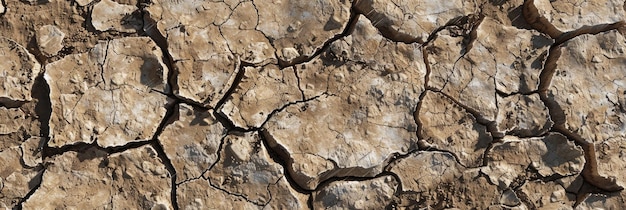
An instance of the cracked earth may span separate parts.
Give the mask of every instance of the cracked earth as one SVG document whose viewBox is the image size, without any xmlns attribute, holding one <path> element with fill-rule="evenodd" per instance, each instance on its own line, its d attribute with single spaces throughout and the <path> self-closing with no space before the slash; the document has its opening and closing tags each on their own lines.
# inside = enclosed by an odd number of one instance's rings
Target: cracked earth
<svg viewBox="0 0 626 210">
<path fill-rule="evenodd" d="M 0 208 L 11 209 L 429 209 L 626 209 L 626 35 L 626 4 L 616 0 L 459 0 L 441 1 L 373 0 L 0 0 Z"/>
</svg>

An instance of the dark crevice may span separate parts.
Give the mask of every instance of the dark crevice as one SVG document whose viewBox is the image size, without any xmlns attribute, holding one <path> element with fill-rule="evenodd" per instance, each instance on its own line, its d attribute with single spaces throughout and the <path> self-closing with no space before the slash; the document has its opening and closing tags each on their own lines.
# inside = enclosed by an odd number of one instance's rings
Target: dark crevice
<svg viewBox="0 0 626 210">
<path fill-rule="evenodd" d="M 561 54 L 561 45 L 555 43 L 551 48 L 539 78 L 539 90 L 538 92 L 541 100 L 548 109 L 550 118 L 554 123 L 551 132 L 556 132 L 561 134 L 574 143 L 582 148 L 584 152 L 584 156 L 586 161 L 582 172 L 581 173 L 585 181 L 603 191 L 603 193 L 619 191 L 625 189 L 621 186 L 619 186 L 614 178 L 608 178 L 600 175 L 598 169 L 595 147 L 593 143 L 586 140 L 578 134 L 567 129 L 566 124 L 566 116 L 565 112 L 561 106 L 554 98 L 554 95 L 549 91 L 550 85 L 557 68 L 557 61 Z"/>
<path fill-rule="evenodd" d="M 177 200 L 177 190 L 176 179 L 177 175 L 174 167 L 171 161 L 167 156 L 160 142 L 155 139 L 153 139 L 148 142 L 157 152 L 158 156 L 163 162 L 167 170 L 171 176 L 171 195 L 171 202 L 174 209 L 174 210 L 178 210 L 179 208 Z"/>
<path fill-rule="evenodd" d="M 350 35 L 354 30 L 358 21 L 359 17 L 359 13 L 355 11 L 355 7 L 353 5 L 351 8 L 350 17 L 343 31 L 339 34 L 337 34 L 331 38 L 325 41 L 321 48 L 317 49 L 311 56 L 303 56 L 296 58 L 291 61 L 285 61 L 277 58 L 279 68 L 282 69 L 308 62 L 319 56 L 323 52 L 327 50 L 331 45 L 331 44 L 340 39 Z"/>
<path fill-rule="evenodd" d="M 46 169 L 44 168 L 38 172 L 39 173 L 28 182 L 29 186 L 32 186 L 28 193 L 23 197 L 19 200 L 19 202 L 15 205 L 13 209 L 20 210 L 24 209 L 23 208 L 23 203 L 27 201 L 39 188 L 41 185 L 43 181 L 43 175 Z M 32 182 L 35 181 L 35 183 Z"/>
<path fill-rule="evenodd" d="M 247 63 L 245 63 L 240 61 L 239 69 L 232 83 L 223 96 L 216 104 L 215 107 L 216 110 L 221 109 L 222 105 L 230 98 L 232 97 L 232 95 L 239 86 L 239 85 L 244 77 L 246 71 L 246 67 L 251 67 L 254 65 Z"/>
<path fill-rule="evenodd" d="M 283 171 L 284 176 L 292 188 L 301 193 L 310 195 L 314 190 L 309 190 L 301 187 L 292 177 L 294 172 L 291 166 L 293 163 L 293 159 L 291 159 L 289 155 L 290 155 L 288 151 L 276 142 L 268 131 L 264 129 L 259 130 L 259 135 L 271 159 L 275 162 L 279 164 L 283 167 L 284 173 Z M 312 205 L 309 203 L 311 209 Z"/>
<path fill-rule="evenodd" d="M 165 105 L 166 112 L 163 118 L 159 124 L 156 130 L 151 139 L 154 140 L 158 140 L 158 138 L 165 128 L 168 125 L 172 123 L 178 118 L 179 112 L 179 103 L 180 101 L 174 98 L 168 98 L 169 102 Z"/>
<path fill-rule="evenodd" d="M 151 19 L 149 12 L 145 11 L 145 7 L 150 4 L 149 0 L 141 0 L 137 2 L 137 6 L 143 17 L 142 21 L 142 27 L 138 33 L 141 34 L 147 34 L 161 50 L 163 58 L 162 59 L 164 63 L 169 70 L 168 72 L 167 85 L 165 92 L 169 95 L 167 96 L 173 95 L 173 90 L 178 90 L 177 77 L 178 79 L 178 69 L 174 65 L 174 60 L 169 52 L 167 39 L 156 27 L 157 24 L 155 20 Z"/>
<path fill-rule="evenodd" d="M 288 107 L 294 105 L 307 102 L 312 101 L 319 98 L 323 96 L 329 96 L 329 94 L 327 93 L 321 93 L 323 94 L 319 95 L 306 99 L 290 102 L 289 102 L 281 107 L 272 111 L 267 117 L 263 123 L 257 128 L 250 129 L 253 130 L 261 130 L 270 119 L 276 114 L 282 111 Z"/>
<path fill-rule="evenodd" d="M 406 44 L 417 43 L 421 41 L 419 37 L 415 37 L 409 34 L 398 31 L 392 27 L 394 22 L 385 16 L 387 15 L 378 12 L 372 7 L 373 3 L 372 0 L 358 0 L 353 3 L 354 4 L 353 9 L 356 13 L 362 14 L 371 21 L 374 27 L 381 33 L 383 37 L 396 42 L 401 42 Z"/>
<path fill-rule="evenodd" d="M 538 10 L 534 4 L 534 0 L 525 0 L 522 11 L 522 14 L 524 18 L 529 25 L 538 31 L 545 34 L 549 35 L 551 38 L 556 39 L 561 36 L 563 32 L 559 30 L 554 26 L 544 17 L 540 15 Z"/>
<path fill-rule="evenodd" d="M 585 26 L 575 30 L 564 33 L 560 36 L 557 38 L 555 38 L 555 45 L 561 44 L 578 36 L 583 35 L 589 34 L 590 35 L 594 35 L 612 30 L 616 30 L 625 26 L 626 22 L 621 21 L 619 22 L 608 24 L 602 24 L 590 26 Z"/>
<path fill-rule="evenodd" d="M 60 147 L 50 147 L 45 144 L 42 156 L 43 159 L 49 158 L 69 152 L 73 152 L 80 153 L 83 151 L 87 151 L 90 149 L 94 148 L 98 150 L 103 151 L 109 154 L 113 154 L 123 152 L 127 150 L 132 149 L 138 148 L 150 144 L 151 140 L 146 140 L 142 141 L 129 142 L 124 145 L 120 146 L 106 147 L 102 147 L 98 145 L 96 141 L 92 142 L 92 143 L 80 142 L 73 144 L 64 145 Z"/>
</svg>

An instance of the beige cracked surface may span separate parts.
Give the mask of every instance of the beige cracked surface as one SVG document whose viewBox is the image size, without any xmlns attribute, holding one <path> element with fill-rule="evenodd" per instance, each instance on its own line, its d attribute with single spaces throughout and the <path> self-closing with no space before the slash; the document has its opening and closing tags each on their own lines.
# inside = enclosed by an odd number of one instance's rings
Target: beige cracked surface
<svg viewBox="0 0 626 210">
<path fill-rule="evenodd" d="M 626 154 L 626 14 L 623 1 L 528 0 L 494 1 L 481 0 L 425 1 L 389 0 L 206 0 L 108 0 L 42 1 L 0 0 L 0 209 L 550 209 L 626 209 Z"/>
</svg>

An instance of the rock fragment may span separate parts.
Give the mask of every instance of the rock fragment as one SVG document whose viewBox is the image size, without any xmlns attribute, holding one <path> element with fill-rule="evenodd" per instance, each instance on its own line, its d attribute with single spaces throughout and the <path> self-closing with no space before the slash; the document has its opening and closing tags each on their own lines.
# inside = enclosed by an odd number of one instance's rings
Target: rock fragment
<svg viewBox="0 0 626 210">
<path fill-rule="evenodd" d="M 273 116 L 264 127 L 271 146 L 276 150 L 283 151 L 294 180 L 304 189 L 315 189 L 318 183 L 333 176 L 373 176 L 381 172 L 383 166 L 395 153 L 405 153 L 416 144 L 415 132 L 417 127 L 413 115 L 423 89 L 423 80 L 425 72 L 421 50 L 415 43 L 410 45 L 388 41 L 380 35 L 368 20 L 363 18 L 356 24 L 354 33 L 331 44 L 328 50 L 312 61 L 296 66 L 301 89 L 307 101 L 290 105 Z"/>
<path fill-rule="evenodd" d="M 172 209 L 170 198 L 171 184 L 170 175 L 152 147 L 144 146 L 134 149 L 130 149 L 123 152 L 110 155 L 97 149 L 90 149 L 82 153 L 68 152 L 53 158 L 52 163 L 43 174 L 41 186 L 29 198 L 22 206 L 27 209 L 34 208 L 63 208 L 92 209 L 96 208 L 133 209 Z"/>
<path fill-rule="evenodd" d="M 133 33 L 142 27 L 141 22 L 142 24 L 141 17 L 135 17 L 134 12 L 138 9 L 136 6 L 132 5 L 119 4 L 119 3 L 109 0 L 101 0 L 93 6 L 93 9 L 91 15 L 91 23 L 97 31 L 110 31 L 110 30 L 128 33 Z"/>
<path fill-rule="evenodd" d="M 39 28 L 36 34 L 38 46 L 40 51 L 45 55 L 49 57 L 56 55 L 60 50 L 64 47 L 62 42 L 66 34 L 57 27 L 53 25 L 46 25 Z"/>
<path fill-rule="evenodd" d="M 316 209 L 383 209 L 389 205 L 392 201 L 396 192 L 398 184 L 397 180 L 392 176 L 382 176 L 374 179 L 362 181 L 335 181 L 315 191 L 312 196 L 313 208 Z"/>
<path fill-rule="evenodd" d="M 31 92 L 35 79 L 39 74 L 41 70 L 41 65 L 36 60 L 34 56 L 27 51 L 24 47 L 13 41 L 4 37 L 0 37 L 0 60 L 4 61 L 0 63 L 0 104 L 4 106 L 14 107 L 18 103 L 32 100 Z"/>
<path fill-rule="evenodd" d="M 166 77 L 169 69 L 163 64 L 161 50 L 148 38 L 142 37 L 117 39 L 107 42 L 102 42 L 94 47 L 89 53 L 74 54 L 47 65 L 45 76 L 46 81 L 50 87 L 50 97 L 52 105 L 52 114 L 50 118 L 50 134 L 51 138 L 49 145 L 55 147 L 82 142 L 90 143 L 95 141 L 102 146 L 120 146 L 132 141 L 151 139 L 166 112 L 165 105 L 167 101 L 166 97 L 154 90 L 166 92 L 167 87 Z"/>
<path fill-rule="evenodd" d="M 4 1 L 0 1 L 0 14 L 4 14 L 6 12 L 6 8 L 4 4 Z"/>
<path fill-rule="evenodd" d="M 179 104 L 178 117 L 172 124 L 166 126 L 162 133 L 158 138 L 162 145 L 166 155 L 171 161 L 177 174 L 176 179 L 177 183 L 200 177 L 204 171 L 209 169 L 209 167 L 217 161 L 218 153 L 217 155 L 219 145 L 226 133 L 226 129 L 217 120 L 210 110 L 194 108 L 185 104 Z"/>
</svg>

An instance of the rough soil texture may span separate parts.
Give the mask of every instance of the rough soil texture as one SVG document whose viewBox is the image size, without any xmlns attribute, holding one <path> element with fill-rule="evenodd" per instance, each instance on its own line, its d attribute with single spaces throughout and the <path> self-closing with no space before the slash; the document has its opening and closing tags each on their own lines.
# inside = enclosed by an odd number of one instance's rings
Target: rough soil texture
<svg viewBox="0 0 626 210">
<path fill-rule="evenodd" d="M 382 0 L 40 0 L 0 0 L 0 209 L 453 209 L 626 209 L 626 4 L 616 0 L 581 1 L 567 0 L 464 0 L 436 1 Z"/>
</svg>

